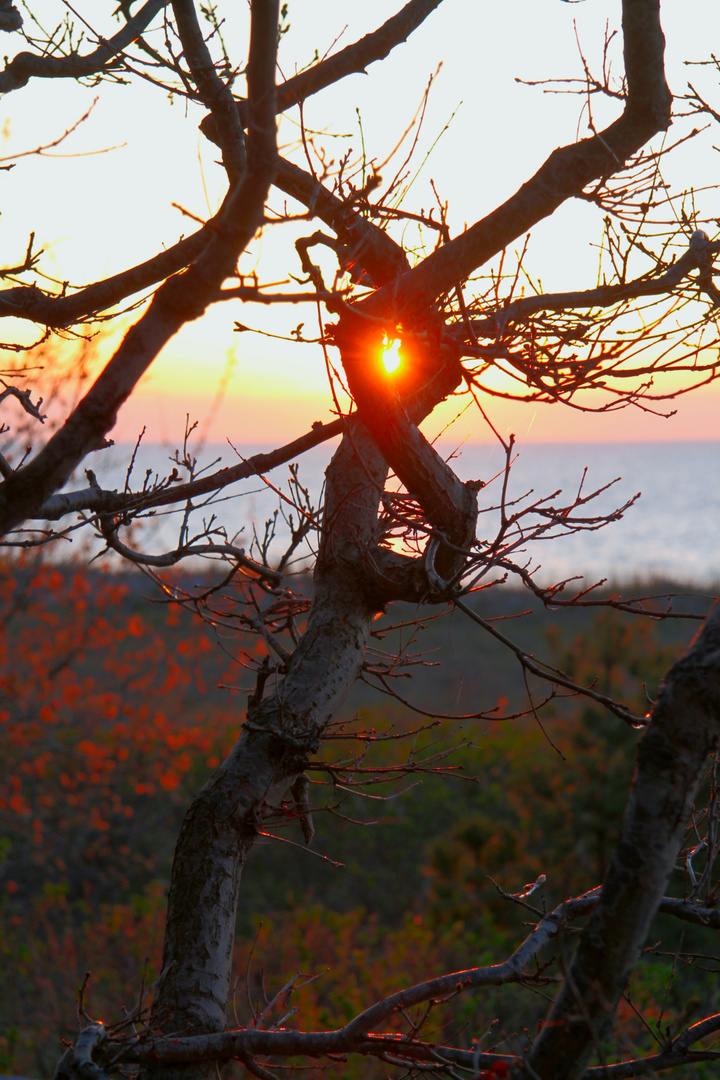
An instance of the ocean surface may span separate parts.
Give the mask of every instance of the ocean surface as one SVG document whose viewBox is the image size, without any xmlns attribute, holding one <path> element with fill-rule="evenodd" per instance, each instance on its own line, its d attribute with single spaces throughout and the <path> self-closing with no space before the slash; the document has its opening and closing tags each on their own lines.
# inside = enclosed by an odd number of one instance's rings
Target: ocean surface
<svg viewBox="0 0 720 1080">
<path fill-rule="evenodd" d="M 649 582 L 662 578 L 705 587 L 720 583 L 720 441 L 651 443 L 525 444 L 517 450 L 508 481 L 507 499 L 514 501 L 507 512 L 514 512 L 542 498 L 562 492 L 542 505 L 571 503 L 587 470 L 582 488 L 583 496 L 616 480 L 611 487 L 578 511 L 585 518 L 611 513 L 638 493 L 640 498 L 624 512 L 622 518 L 605 526 L 553 539 L 540 538 L 521 543 L 513 553 L 514 562 L 530 564 L 543 584 L 582 574 L 589 583 L 605 577 L 614 583 Z M 480 492 L 482 538 L 492 540 L 498 525 L 498 512 L 488 509 L 500 501 L 502 478 L 504 456 L 501 447 L 488 444 L 467 444 L 455 452 L 452 464 L 461 479 L 483 480 L 489 485 Z M 243 492 L 243 497 L 218 502 L 213 510 L 231 531 L 239 532 L 238 543 L 249 551 L 253 530 L 262 535 L 265 520 L 271 517 L 280 503 L 277 493 L 256 478 L 236 484 L 224 494 Z M 155 516 L 131 542 L 154 555 L 177 545 L 179 518 L 178 514 Z M 121 444 L 93 456 L 92 466 L 102 486 L 122 489 L 132 448 Z M 299 464 L 299 479 L 308 488 L 315 507 L 321 502 L 324 470 L 332 452 L 333 444 L 325 444 L 304 455 Z M 147 445 L 139 451 L 131 486 L 141 488 L 146 469 L 170 471 L 170 449 L 159 445 Z M 228 446 L 207 445 L 198 456 L 202 465 L 221 459 L 209 471 L 239 462 L 236 453 Z M 287 494 L 289 473 L 287 464 L 267 475 L 272 484 Z M 276 558 L 283 549 L 290 531 L 280 515 L 277 520 Z M 236 448 L 243 458 L 272 447 L 241 445 Z M 87 485 L 82 473 L 67 486 L 69 490 Z M 442 456 L 453 454 L 453 447 L 441 447 Z"/>
</svg>

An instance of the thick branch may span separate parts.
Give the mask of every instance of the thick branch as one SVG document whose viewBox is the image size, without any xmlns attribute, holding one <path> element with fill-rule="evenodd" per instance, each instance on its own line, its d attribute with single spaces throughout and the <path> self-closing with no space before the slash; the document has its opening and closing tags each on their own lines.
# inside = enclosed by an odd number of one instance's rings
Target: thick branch
<svg viewBox="0 0 720 1080">
<path fill-rule="evenodd" d="M 241 1052 L 263 1055 L 298 1055 L 315 1056 L 352 1052 L 377 1055 L 385 1047 L 382 1040 L 397 1040 L 400 1036 L 371 1034 L 377 1028 L 402 1011 L 432 1000 L 439 1000 L 468 989 L 510 984 L 522 979 L 539 952 L 574 920 L 585 917 L 598 904 L 599 890 L 595 890 L 567 901 L 544 917 L 513 954 L 503 963 L 451 973 L 431 979 L 400 991 L 373 1005 L 341 1028 L 332 1031 L 306 1032 L 293 1029 L 265 1030 L 258 1026 L 198 1037 L 138 1039 L 117 1047 L 116 1061 L 129 1063 L 156 1060 L 170 1064 L 229 1059 Z M 695 1024 L 674 1040 L 672 1048 L 644 1063 L 663 1061 L 663 1067 L 670 1067 L 682 1061 L 693 1043 L 718 1030 L 720 1017 L 715 1015 Z M 442 1058 L 471 1066 L 474 1052 L 447 1047 L 425 1046 L 403 1037 L 407 1049 L 416 1059 L 434 1049 Z M 610 1067 L 610 1076 L 634 1076 L 644 1071 L 639 1062 L 626 1062 Z M 675 908 L 675 900 L 665 897 L 660 909 Z M 592 1067 L 583 1074 L 589 1078 L 602 1072 Z M 492 1060 L 498 1060 L 498 1055 L 487 1055 Z"/>
<path fill-rule="evenodd" d="M 274 183 L 281 190 L 308 208 L 312 216 L 317 217 L 335 231 L 343 246 L 338 253 L 344 265 L 351 267 L 357 264 L 368 273 L 374 283 L 379 286 L 394 280 L 409 267 L 407 256 L 403 248 L 373 222 L 363 217 L 339 198 L 328 191 L 320 181 L 294 164 L 282 159 L 279 164 Z"/>
<path fill-rule="evenodd" d="M 500 964 L 464 970 L 437 977 L 405 989 L 377 1003 L 335 1031 L 307 1032 L 285 1029 L 267 1031 L 257 1027 L 217 1033 L 208 1038 L 195 1038 L 185 1035 L 170 1039 L 132 1040 L 116 1057 L 117 1062 L 160 1061 L 168 1064 L 227 1059 L 242 1051 L 254 1054 L 304 1054 L 312 1056 L 358 1050 L 370 1036 L 370 1032 L 403 1010 L 433 999 L 441 998 L 472 988 L 502 985 L 518 981 L 539 950 L 557 935 L 569 921 L 586 915 L 596 902 L 596 889 L 591 893 L 567 901 L 546 916 L 506 961 Z M 244 743 L 244 754 L 250 750 L 250 740 L 243 737 L 230 758 L 239 756 L 240 743 Z"/>
<path fill-rule="evenodd" d="M 597 908 L 582 935 L 578 950 L 548 1019 L 530 1053 L 529 1062 L 535 1076 L 550 1080 L 580 1077 L 591 1051 L 600 1044 L 640 953 L 676 859 L 693 800 L 710 752 L 717 746 L 720 729 L 720 604 L 716 604 L 687 655 L 671 669 L 657 702 L 650 727 L 639 747 L 637 772 L 620 839 Z"/>
<path fill-rule="evenodd" d="M 50 296 L 34 286 L 19 286 L 0 292 L 0 315 L 26 319 L 50 327 L 63 328 L 97 314 L 154 285 L 187 266 L 196 258 L 215 234 L 219 226 L 222 211 L 198 231 L 143 263 L 70 295 Z M 280 159 L 275 182 L 280 189 L 306 206 L 336 232 L 344 247 L 338 253 L 348 267 L 358 263 L 377 285 L 383 285 L 410 267 L 401 246 L 373 223 L 363 218 L 330 192 L 315 178 L 292 163 Z M 412 7 L 414 20 L 421 21 L 419 14 L 421 7 L 426 16 L 441 0 L 429 5 L 428 0 L 414 1 L 390 21 L 399 19 Z M 211 113 L 201 124 L 202 131 L 220 146 L 221 133 Z M 207 105 L 211 107 L 212 87 L 206 87 Z M 232 125 L 228 119 L 228 137 L 234 137 Z M 243 115 L 247 122 L 245 101 Z M 354 50 L 361 42 L 349 47 Z"/>
<path fill-rule="evenodd" d="M 11 317 L 29 320 L 51 328 L 64 328 L 91 317 L 162 281 L 186 267 L 196 259 L 217 233 L 226 202 L 220 212 L 195 233 L 179 241 L 173 246 L 144 262 L 69 295 L 51 296 L 35 286 L 18 286 L 0 292 L 0 317 Z"/>
<path fill-rule="evenodd" d="M 264 804 L 281 805 L 361 670 L 376 608 L 366 598 L 363 579 L 357 575 L 357 550 L 376 542 L 378 504 L 386 473 L 386 465 L 361 427 L 352 423 L 328 469 L 323 536 L 308 626 L 275 692 L 248 710 L 248 720 L 232 752 L 189 809 L 178 841 L 171 883 L 162 979 L 155 997 L 154 1016 L 166 1030 L 215 1031 L 223 1028 L 231 973 L 233 935 L 241 869 L 262 820 Z"/>
<path fill-rule="evenodd" d="M 223 162 L 231 184 L 238 183 L 246 168 L 246 155 L 243 129 L 239 118 L 235 100 L 229 87 L 219 76 L 199 26 L 193 0 L 171 0 L 176 23 L 183 50 L 183 55 L 191 71 L 200 100 L 211 111 L 223 156 Z"/>
<path fill-rule="evenodd" d="M 225 202 L 220 211 L 196 232 L 142 263 L 69 295 L 51 296 L 35 286 L 17 286 L 0 292 L 0 316 L 26 319 L 54 329 L 67 327 L 98 314 L 180 271 L 194 261 L 219 231 L 225 209 Z M 342 244 L 337 254 L 346 266 L 360 265 L 377 286 L 393 280 L 410 266 L 401 246 L 373 223 L 363 218 L 308 173 L 289 162 L 279 159 L 274 182 L 280 189 L 303 204 L 335 231 Z"/>
<path fill-rule="evenodd" d="M 443 0 L 411 0 L 398 13 L 390 18 L 380 27 L 349 46 L 282 84 L 278 89 L 278 112 L 284 111 L 293 106 L 302 102 L 308 97 L 354 73 L 366 74 L 366 68 L 372 63 L 386 58 L 396 46 L 404 42 L 440 4 Z"/>
<path fill-rule="evenodd" d="M 358 407 L 358 413 L 386 461 L 422 508 L 430 525 L 457 548 L 467 549 L 474 539 L 477 514 L 476 494 L 470 486 L 463 484 L 416 426 L 434 407 L 457 387 L 461 373 L 455 349 L 435 326 L 416 334 L 403 333 L 403 346 L 407 353 L 396 380 L 388 378 L 382 370 L 380 352 L 384 328 L 351 312 L 345 312 L 334 332 L 335 341 L 340 349 L 349 386 Z M 464 560 L 445 545 L 437 557 L 437 571 L 441 578 L 450 579 Z M 389 324 L 386 332 L 393 333 Z"/>
<path fill-rule="evenodd" d="M 406 40 L 440 4 L 443 0 L 410 0 L 399 12 L 392 16 L 381 26 L 339 52 L 323 60 L 277 87 L 277 112 L 281 113 L 353 73 L 365 73 L 369 65 L 388 56 L 394 48 Z M 206 117 L 200 128 L 209 139 L 218 141 L 212 117 Z M 247 102 L 239 100 L 237 107 L 242 124 L 246 122 Z"/>
<path fill-rule="evenodd" d="M 623 7 L 628 98 L 623 116 L 600 135 L 553 152 L 537 174 L 501 207 L 455 240 L 439 248 L 416 268 L 389 283 L 357 306 L 356 311 L 387 320 L 386 334 L 402 323 L 404 341 L 410 343 L 410 358 L 403 366 L 404 373 L 395 391 L 373 363 L 383 331 L 365 330 L 357 315 L 343 317 L 335 333 L 350 386 L 360 414 L 389 464 L 421 505 L 433 526 L 459 547 L 467 547 L 475 534 L 467 526 L 474 524 L 472 492 L 458 481 L 404 414 L 401 399 L 403 379 L 424 382 L 446 371 L 452 384 L 453 361 L 447 340 L 443 341 L 430 308 L 434 301 L 487 259 L 574 194 L 579 194 L 590 180 L 604 173 L 617 171 L 646 140 L 669 123 L 671 98 L 663 74 L 664 39 L 660 27 L 657 0 L 625 0 Z M 440 577 L 451 578 L 458 568 L 447 549 L 440 554 Z"/>
<path fill-rule="evenodd" d="M 442 1061 L 486 1068 L 505 1058 L 496 1054 L 485 1054 L 411 1040 L 408 1036 L 388 1033 L 376 1034 L 371 1031 L 405 1010 L 429 1001 L 438 1001 L 469 989 L 510 984 L 522 980 L 542 949 L 572 922 L 587 915 L 598 905 L 600 889 L 594 890 L 566 901 L 544 917 L 510 957 L 503 963 L 446 974 L 402 990 L 376 1003 L 341 1028 L 328 1031 L 302 1031 L 289 1028 L 264 1029 L 262 1025 L 208 1034 L 112 1039 L 106 1051 L 115 1064 L 153 1062 L 174 1065 L 227 1060 L 245 1055 L 318 1057 L 333 1054 L 355 1053 L 376 1056 L 388 1051 L 401 1052 L 416 1061 Z M 720 1029 L 720 1016 L 710 1016 L 688 1028 L 662 1053 L 651 1058 L 625 1062 L 607 1067 L 609 1076 L 620 1078 L 643 1074 L 651 1063 L 654 1068 L 667 1068 L 694 1060 L 703 1060 L 702 1051 L 695 1056 L 689 1048 L 696 1042 Z M 677 911 L 677 902 L 672 898 L 663 898 L 661 910 Z M 583 1075 L 588 1078 L 605 1074 L 603 1069 L 590 1068 Z M 93 1046 L 103 1043 L 102 1033 L 96 1031 Z"/>
<path fill-rule="evenodd" d="M 64 57 L 21 52 L 8 62 L 0 75 L 0 95 L 24 87 L 31 78 L 81 78 L 93 75 L 111 66 L 113 60 L 145 30 L 155 16 L 168 4 L 169 0 L 148 0 L 141 9 L 110 39 L 103 39 L 97 49 L 85 56 L 73 54 Z"/>
<path fill-rule="evenodd" d="M 621 117 L 599 134 L 553 151 L 535 175 L 502 205 L 453 240 L 439 248 L 408 273 L 391 289 L 387 287 L 369 299 L 364 306 L 367 311 L 393 313 L 400 323 L 411 311 L 418 311 L 468 277 L 472 272 L 552 213 L 569 198 L 579 195 L 592 180 L 621 171 L 629 159 L 654 135 L 669 126 L 672 97 L 665 81 L 663 65 L 664 39 L 660 25 L 658 0 L 623 0 L 624 51 L 628 90 L 626 105 Z"/>
<path fill-rule="evenodd" d="M 67 481 L 69 474 L 89 451 L 96 447 L 115 423 L 117 411 L 160 351 L 184 323 L 199 318 L 213 300 L 223 280 L 234 273 L 238 256 L 262 223 L 265 201 L 276 166 L 274 95 L 274 67 L 264 55 L 253 55 L 252 48 L 247 74 L 254 109 L 251 114 L 248 145 L 249 169 L 243 181 L 227 198 L 217 236 L 188 270 L 167 282 L 159 289 L 146 313 L 130 331 L 91 389 L 62 427 L 31 462 L 0 485 L 0 533 L 7 532 L 23 520 L 37 513 L 37 508 Z M 268 13 L 263 5 L 258 21 L 263 25 Z"/>
<path fill-rule="evenodd" d="M 336 420 L 327 424 L 317 423 L 306 434 L 275 450 L 254 455 L 237 465 L 224 468 L 206 476 L 186 483 L 173 485 L 154 492 L 128 492 L 106 491 L 96 487 L 54 495 L 39 507 L 34 516 L 35 520 L 58 520 L 70 513 L 84 511 L 106 514 L 114 514 L 129 510 L 138 513 L 155 507 L 171 505 L 224 489 L 231 484 L 252 476 L 260 476 L 304 453 L 315 446 L 342 433 L 344 426 L 343 420 Z"/>
<path fill-rule="evenodd" d="M 275 733 L 249 728 L 191 807 L 183 825 L 176 850 L 168 905 L 163 970 L 153 1001 L 153 1018 L 161 1026 L 199 1031 L 213 1031 L 224 1026 L 230 979 L 235 912 L 243 854 L 251 844 L 255 834 L 258 808 L 266 797 L 281 796 L 284 771 L 275 779 L 275 767 L 286 762 L 287 742 Z M 251 104 L 248 145 L 248 173 L 233 195 L 245 225 L 258 225 L 275 166 L 275 123 L 274 80 L 277 42 L 278 0 L 252 0 L 250 49 L 247 73 Z M 192 269 L 202 266 L 209 288 L 216 288 L 218 277 L 204 255 Z M 240 238 L 234 221 L 229 230 L 235 242 Z M 234 243 L 231 249 L 235 260 L 239 249 Z"/>
<path fill-rule="evenodd" d="M 701 286 L 708 290 L 708 283 L 704 278 L 712 275 L 712 259 L 720 250 L 720 241 L 710 241 L 706 233 L 697 229 L 691 237 L 689 249 L 662 274 L 654 278 L 647 276 L 624 283 L 605 285 L 591 289 L 526 296 L 510 303 L 492 315 L 480 320 L 470 320 L 470 326 L 475 334 L 486 334 L 494 337 L 511 322 L 519 322 L 541 311 L 567 311 L 571 310 L 610 307 L 631 299 L 668 293 L 675 289 L 692 270 L 700 269 Z M 719 295 L 716 290 L 712 300 L 717 304 Z"/>
<path fill-rule="evenodd" d="M 219 214 L 196 233 L 141 264 L 68 296 L 51 297 L 35 287 L 18 286 L 0 293 L 0 315 L 28 319 L 50 327 L 65 327 L 104 311 L 189 265 L 205 247 L 219 225 Z M 342 254 L 349 265 L 359 262 L 377 284 L 384 284 L 409 267 L 403 250 L 380 229 L 359 216 L 298 167 L 281 160 L 276 183 L 284 191 L 307 206 L 336 231 L 346 248 Z M 305 97 L 387 55 L 395 45 L 404 40 L 442 0 L 413 0 L 373 33 L 284 84 L 278 93 L 278 113 Z M 232 158 L 239 163 L 238 131 L 228 113 L 229 90 L 214 72 L 209 56 L 202 58 L 199 44 L 185 58 L 197 57 L 193 70 L 203 102 L 213 110 L 200 126 L 204 133 L 220 146 L 233 144 Z M 21 53 L 0 74 L 0 92 L 24 85 L 30 77 L 77 77 L 78 73 L 68 60 Z M 83 74 L 92 74 L 91 65 L 107 61 L 107 57 L 127 46 L 169 0 L 152 0 L 111 40 L 82 61 Z M 188 12 L 183 20 L 182 10 L 190 0 L 175 9 L 180 32 L 191 18 Z M 247 122 L 247 102 L 233 103 L 243 124 Z M 186 28 L 189 45 L 198 39 Z"/>
</svg>

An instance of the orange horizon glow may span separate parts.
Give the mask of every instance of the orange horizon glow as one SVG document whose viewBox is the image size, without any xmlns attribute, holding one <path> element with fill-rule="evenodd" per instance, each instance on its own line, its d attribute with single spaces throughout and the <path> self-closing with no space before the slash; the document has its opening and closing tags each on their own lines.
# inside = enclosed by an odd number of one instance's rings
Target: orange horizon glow
<svg viewBox="0 0 720 1080">
<path fill-rule="evenodd" d="M 191 398 L 176 384 L 173 389 L 150 384 L 140 388 L 121 409 L 115 429 L 108 434 L 117 441 L 134 441 L 143 427 L 147 427 L 146 441 L 181 443 L 188 410 L 205 438 L 215 443 L 282 445 L 307 432 L 315 422 L 329 423 L 337 417 L 332 396 L 313 387 L 290 386 L 284 396 L 266 382 L 265 388 L 244 393 L 232 388 L 220 399 L 207 391 L 204 395 L 194 387 Z M 503 435 L 514 433 L 519 444 L 535 443 L 672 442 L 720 440 L 720 389 L 705 389 L 682 397 L 670 404 L 678 413 L 667 419 L 631 408 L 609 413 L 586 413 L 556 405 L 509 402 L 496 399 L 483 402 L 489 417 Z M 445 400 L 422 425 L 427 438 L 435 439 L 441 431 L 442 442 L 463 443 L 491 442 L 496 439 L 473 405 L 459 417 L 468 399 L 463 395 Z"/>
<path fill-rule="evenodd" d="M 312 344 L 293 344 L 247 335 L 229 340 L 224 325 L 213 326 L 211 318 L 209 328 L 192 323 L 162 352 L 119 413 L 118 422 L 108 436 L 119 442 L 134 442 L 145 426 L 145 442 L 181 446 L 187 420 L 198 423 L 197 436 L 213 443 L 280 446 L 300 437 L 317 422 L 328 423 L 354 408 L 339 381 L 334 384 L 335 398 L 330 390 L 322 353 Z M 667 418 L 632 407 L 610 412 L 586 412 L 558 404 L 510 401 L 489 393 L 480 395 L 487 417 L 504 437 L 513 432 L 519 444 L 714 441 L 720 439 L 720 380 L 716 383 L 679 396 L 674 400 L 658 401 L 655 407 L 677 415 Z M 453 444 L 494 442 L 496 437 L 467 393 L 459 393 L 442 402 L 422 425 L 426 437 Z M 401 378 L 408 361 L 399 325 L 389 325 L 384 339 L 376 337 L 374 347 L 378 376 L 394 381 Z M 60 364 L 72 364 L 74 352 L 47 346 L 31 360 L 57 376 Z M 117 345 L 115 336 L 96 343 L 97 353 L 92 370 L 93 377 Z M 50 385 L 36 388 L 46 397 L 51 421 L 61 422 L 64 410 L 51 401 Z M 395 374 L 385 366 L 385 352 L 400 365 Z M 655 387 L 672 391 L 672 380 L 667 378 Z M 46 430 L 36 431 L 37 447 L 45 441 Z M 219 344 L 212 343 L 208 330 L 214 331 Z"/>
</svg>

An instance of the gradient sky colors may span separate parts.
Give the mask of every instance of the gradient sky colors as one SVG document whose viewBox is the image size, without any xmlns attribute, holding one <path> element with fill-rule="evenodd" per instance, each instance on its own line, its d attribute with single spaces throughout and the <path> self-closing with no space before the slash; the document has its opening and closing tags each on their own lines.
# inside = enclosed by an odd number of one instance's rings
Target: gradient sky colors
<svg viewBox="0 0 720 1080">
<path fill-rule="evenodd" d="M 447 0 L 419 31 L 384 62 L 307 101 L 303 118 L 309 132 L 320 132 L 330 157 L 365 148 L 380 165 L 412 120 L 430 76 L 439 69 L 409 174 L 419 170 L 405 206 L 428 209 L 434 201 L 430 180 L 449 203 L 452 235 L 493 207 L 532 174 L 553 146 L 583 136 L 588 120 L 577 97 L 546 93 L 515 80 L 581 76 L 578 40 L 593 69 L 601 67 L 606 18 L 618 22 L 619 3 L 562 3 L 557 0 L 509 0 L 503 6 Z M 217 209 L 225 184 L 212 147 L 196 131 L 204 110 L 174 102 L 149 85 L 81 87 L 71 82 L 36 81 L 0 102 L 5 157 L 53 141 L 82 116 L 97 97 L 90 116 L 64 142 L 42 155 L 23 157 L 12 171 L 0 173 L 4 212 L 0 221 L 3 264 L 19 262 L 32 229 L 47 251 L 41 267 L 48 276 L 80 286 L 138 262 L 196 227 L 177 207 L 203 218 Z M 232 303 L 187 327 L 158 359 L 131 402 L 121 412 L 115 438 L 132 439 L 145 423 L 149 438 L 178 440 L 188 411 L 214 441 L 282 442 L 301 434 L 313 420 L 330 420 L 333 407 L 322 350 L 252 333 L 233 333 L 235 319 L 269 334 L 286 335 L 302 321 L 308 338 L 318 335 L 315 307 L 269 308 Z M 710 388 L 676 401 L 677 416 L 669 420 L 629 410 L 595 417 L 569 408 L 490 402 L 490 414 L 497 427 L 531 441 L 718 438 L 720 391 Z M 566 205 L 534 232 L 527 266 L 545 289 L 591 287 L 597 283 L 600 216 L 584 203 Z M 283 39 L 279 60 L 285 77 L 327 51 L 347 44 L 388 17 L 387 0 L 367 0 L 361 5 L 325 0 L 297 0 L 289 5 L 290 29 Z M 683 61 L 701 59 L 720 38 L 720 6 L 713 0 L 696 0 L 687 8 L 667 1 L 663 17 L 668 42 L 668 80 L 678 93 L 692 76 L 720 101 L 720 89 L 702 68 L 685 69 Z M 286 224 L 255 241 L 240 265 L 248 273 L 257 267 L 264 282 L 302 273 L 292 243 L 299 227 Z M 666 174 L 675 189 L 714 181 L 720 130 L 680 147 Z M 453 440 L 492 438 L 474 410 L 466 412 L 453 431 Z M 244 8 L 225 34 L 237 57 L 245 54 Z M 32 6 L 53 27 L 63 15 L 61 0 L 42 0 Z M 298 141 L 297 109 L 280 122 L 280 145 Z M 432 421 L 433 435 L 467 402 L 463 398 L 441 409 Z M 617 113 L 617 102 L 592 101 L 597 126 Z M 720 193 L 704 192 L 698 196 L 701 213 L 720 203 Z M 25 46 L 16 34 L 3 37 L 9 55 Z M 27 340 L 31 327 L 12 327 L 13 340 Z M 109 18 L 97 31 L 111 34 L 115 24 Z M 92 22 L 96 4 L 79 8 Z M 280 211 L 284 203 L 277 193 L 272 204 Z M 379 168 L 389 179 L 390 165 Z"/>
</svg>

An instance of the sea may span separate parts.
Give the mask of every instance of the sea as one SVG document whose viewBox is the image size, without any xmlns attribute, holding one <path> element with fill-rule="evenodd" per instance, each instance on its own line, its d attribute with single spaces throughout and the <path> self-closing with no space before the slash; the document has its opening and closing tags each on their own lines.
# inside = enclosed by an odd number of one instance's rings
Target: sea
<svg viewBox="0 0 720 1080">
<path fill-rule="evenodd" d="M 649 583 L 665 580 L 706 588 L 720 584 L 720 441 L 691 442 L 655 442 L 524 444 L 515 450 L 506 486 L 506 514 L 518 513 L 532 504 L 539 504 L 540 514 L 527 514 L 520 519 L 524 525 L 547 524 L 544 509 L 570 505 L 579 491 L 585 497 L 600 489 L 606 489 L 573 513 L 587 519 L 610 515 L 637 496 L 618 518 L 601 527 L 590 519 L 582 530 L 574 532 L 561 522 L 541 535 L 517 537 L 512 560 L 531 569 L 542 585 L 579 576 L 589 585 L 603 578 L 614 584 Z M 213 512 L 246 551 L 264 535 L 265 521 L 274 520 L 276 536 L 270 555 L 278 559 L 290 536 L 289 505 L 280 495 L 290 496 L 288 463 L 267 474 L 269 484 L 257 478 L 238 483 L 196 515 L 195 533 L 204 514 L 206 521 Z M 498 528 L 505 460 L 501 445 L 467 443 L 460 447 L 437 445 L 462 480 L 482 480 L 486 486 L 480 491 L 480 538 L 491 542 Z M 180 514 L 155 514 L 128 541 L 141 550 L 157 555 L 178 545 Z M 335 446 L 329 443 L 313 449 L 299 460 L 298 476 L 315 508 L 321 504 L 325 469 Z M 133 447 L 120 444 L 92 456 L 92 467 L 102 487 L 122 489 Z M 199 467 L 211 471 L 273 447 L 256 445 L 208 445 L 195 449 Z M 170 447 L 150 443 L 139 449 L 131 481 L 132 489 L 141 488 L 146 470 L 166 476 L 173 464 Z M 81 472 L 67 486 L 68 491 L 88 484 Z M 311 550 L 299 553 L 294 566 L 310 564 Z"/>
</svg>

